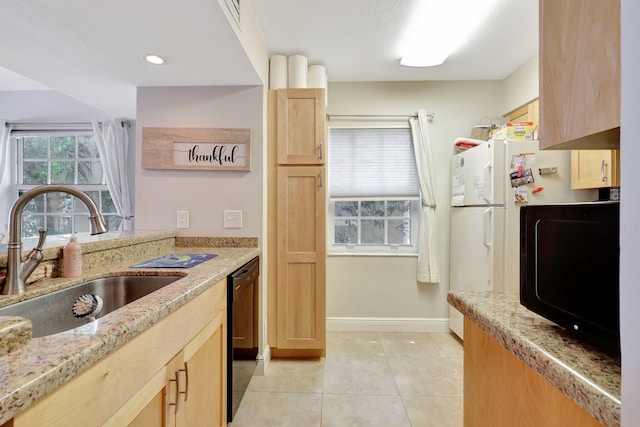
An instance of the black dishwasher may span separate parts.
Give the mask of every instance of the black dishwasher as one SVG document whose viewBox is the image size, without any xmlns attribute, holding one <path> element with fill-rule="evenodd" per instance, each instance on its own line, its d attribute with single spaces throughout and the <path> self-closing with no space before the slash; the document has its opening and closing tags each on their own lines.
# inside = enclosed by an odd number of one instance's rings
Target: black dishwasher
<svg viewBox="0 0 640 427">
<path fill-rule="evenodd" d="M 228 276 L 227 307 L 228 322 L 227 331 L 227 376 L 227 420 L 231 422 L 239 406 L 244 393 L 257 365 L 258 343 L 258 295 L 259 257 L 256 257 L 232 273 Z"/>
</svg>

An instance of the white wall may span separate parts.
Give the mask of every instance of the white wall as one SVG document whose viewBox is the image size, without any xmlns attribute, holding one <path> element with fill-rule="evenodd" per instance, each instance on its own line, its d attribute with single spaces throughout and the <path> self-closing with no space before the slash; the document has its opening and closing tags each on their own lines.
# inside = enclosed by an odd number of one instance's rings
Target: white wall
<svg viewBox="0 0 640 427">
<path fill-rule="evenodd" d="M 26 90 L 24 91 L 0 91 L 0 121 L 20 122 L 55 123 L 75 122 L 89 122 L 93 120 L 104 120 L 110 118 L 106 113 L 58 92 L 51 90 Z M 8 222 L 9 209 L 15 200 L 17 192 L 16 187 L 16 165 L 14 161 L 16 154 L 15 147 L 10 145 L 8 155 L 9 163 L 5 170 L 5 174 L 0 185 L 0 231 L 4 231 L 4 227 Z"/>
<path fill-rule="evenodd" d="M 522 106 L 527 104 L 539 96 L 539 55 L 536 54 L 516 70 L 504 79 L 502 91 L 503 104 L 501 108 L 501 114 L 505 115 Z"/>
<path fill-rule="evenodd" d="M 635 124 L 640 113 L 640 60 L 636 42 L 640 39 L 640 28 L 637 23 L 640 19 L 640 4 L 634 0 L 622 0 L 622 89 L 621 164 L 621 179 L 625 184 L 621 202 L 621 252 L 620 271 L 622 364 L 622 427 L 634 427 L 640 425 L 640 351 L 640 311 L 638 307 L 640 300 L 640 265 L 637 258 L 640 253 L 640 229 L 638 223 L 640 208 L 640 191 L 635 183 L 640 182 L 640 169 L 635 165 L 640 157 L 640 146 L 637 141 Z"/>
<path fill-rule="evenodd" d="M 329 256 L 327 263 L 327 310 L 329 329 L 341 329 L 346 322 L 344 317 L 352 318 L 348 324 L 355 329 L 366 329 L 368 324 L 379 330 L 387 325 L 404 329 L 425 330 L 431 327 L 441 328 L 443 319 L 448 318 L 448 304 L 445 299 L 449 288 L 449 217 L 450 187 L 449 168 L 450 156 L 454 153 L 453 139 L 460 136 L 469 136 L 471 126 L 478 123 L 483 116 L 496 117 L 502 115 L 501 81 L 463 81 L 451 82 L 329 83 L 328 114 L 396 114 L 409 116 L 421 108 L 436 115 L 430 123 L 433 163 L 436 167 L 434 174 L 439 232 L 438 242 L 441 266 L 441 284 L 417 283 L 415 277 L 417 258 L 397 257 L 379 257 Z M 413 319 L 399 325 L 397 319 Z M 355 318 L 369 318 L 358 324 Z"/>
<path fill-rule="evenodd" d="M 185 210 L 190 212 L 190 228 L 181 230 L 181 234 L 192 236 L 222 236 L 259 237 L 262 232 L 263 110 L 263 87 L 144 87 L 138 89 L 137 120 L 137 151 L 135 204 L 136 208 L 136 229 L 176 229 L 176 211 Z M 248 128 L 252 130 L 252 168 L 251 172 L 225 171 L 149 170 L 141 168 L 142 127 L 193 127 L 216 128 Z M 242 210 L 244 227 L 240 229 L 223 229 L 223 210 Z"/>
</svg>

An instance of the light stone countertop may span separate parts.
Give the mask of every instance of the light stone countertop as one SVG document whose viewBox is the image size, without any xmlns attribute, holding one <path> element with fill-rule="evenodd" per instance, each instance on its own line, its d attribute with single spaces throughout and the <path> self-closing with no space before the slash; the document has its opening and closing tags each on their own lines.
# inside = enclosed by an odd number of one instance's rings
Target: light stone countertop
<svg viewBox="0 0 640 427">
<path fill-rule="evenodd" d="M 0 357 L 4 356 L 23 347 L 29 343 L 31 339 L 32 329 L 31 322 L 27 319 L 20 317 L 4 317 L 0 316 Z"/>
<path fill-rule="evenodd" d="M 121 274 L 154 275 L 184 275 L 186 276 L 93 322 L 72 330 L 44 337 L 34 338 L 25 343 L 25 327 L 31 337 L 30 321 L 25 322 L 13 317 L 0 318 L 0 342 L 22 347 L 0 358 L 0 424 L 10 419 L 17 413 L 70 380 L 165 317 L 213 286 L 242 265 L 261 253 L 258 247 L 201 247 L 198 241 L 198 247 L 186 247 L 189 238 L 178 238 L 174 247 L 164 253 L 214 253 L 216 257 L 199 265 L 185 269 L 150 269 L 130 268 L 132 261 L 116 263 L 107 262 L 104 268 L 94 268 L 80 278 L 69 279 L 59 278 L 46 278 L 28 287 L 26 297 L 0 296 L 0 306 L 98 278 Z M 101 247 L 117 248 L 125 240 L 142 241 L 155 238 L 147 235 L 122 237 L 121 242 L 99 241 L 91 244 Z M 175 237 L 175 232 L 157 234 L 162 238 Z M 207 238 L 206 243 L 219 243 L 215 238 Z M 221 243 L 227 244 L 234 239 L 224 239 Z M 150 255 L 147 259 L 156 258 Z"/>
<path fill-rule="evenodd" d="M 455 291 L 448 294 L 449 303 L 485 332 L 604 425 L 610 427 L 620 426 L 621 397 L 621 367 L 619 359 L 612 357 L 578 341 L 557 325 L 530 311 L 520 304 L 518 294 L 483 291 Z"/>
</svg>

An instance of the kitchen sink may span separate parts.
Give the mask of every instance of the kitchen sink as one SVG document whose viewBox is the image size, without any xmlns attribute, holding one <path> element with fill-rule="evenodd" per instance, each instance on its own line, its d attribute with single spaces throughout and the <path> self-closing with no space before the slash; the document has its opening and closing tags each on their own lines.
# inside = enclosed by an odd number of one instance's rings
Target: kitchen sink
<svg viewBox="0 0 640 427">
<path fill-rule="evenodd" d="M 28 318 L 32 323 L 32 334 L 33 338 L 50 335 L 77 328 L 88 323 L 87 318 L 76 318 L 72 312 L 72 308 L 78 297 L 84 294 L 91 293 L 101 297 L 103 301 L 103 308 L 96 317 L 99 318 L 155 291 L 185 276 L 151 276 L 119 275 L 89 281 L 67 288 L 4 307 L 0 308 L 0 316 L 17 316 Z"/>
</svg>

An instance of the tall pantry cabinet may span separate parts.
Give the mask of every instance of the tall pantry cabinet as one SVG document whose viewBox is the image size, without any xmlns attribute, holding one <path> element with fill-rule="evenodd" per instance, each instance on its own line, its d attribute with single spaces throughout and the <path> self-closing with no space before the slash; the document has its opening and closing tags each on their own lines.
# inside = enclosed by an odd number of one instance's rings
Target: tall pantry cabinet
<svg viewBox="0 0 640 427">
<path fill-rule="evenodd" d="M 326 194 L 326 118 L 324 89 L 279 89 L 268 92 L 268 245 L 269 251 L 268 268 L 268 340 L 274 357 L 316 357 L 325 355 L 326 307 L 326 217 L 327 211 Z"/>
</svg>

